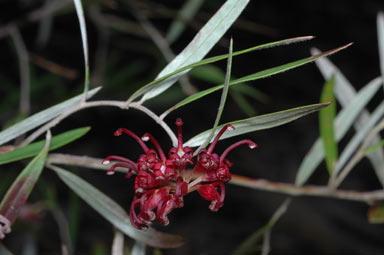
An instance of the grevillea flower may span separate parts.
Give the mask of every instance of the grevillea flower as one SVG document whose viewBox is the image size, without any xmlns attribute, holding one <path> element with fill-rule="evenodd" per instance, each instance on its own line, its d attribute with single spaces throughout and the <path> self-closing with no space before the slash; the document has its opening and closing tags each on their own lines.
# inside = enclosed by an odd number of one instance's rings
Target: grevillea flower
<svg viewBox="0 0 384 255">
<path fill-rule="evenodd" d="M 168 214 L 173 210 L 184 206 L 184 196 L 189 193 L 197 190 L 201 197 L 211 202 L 209 206 L 209 210 L 216 211 L 224 205 L 225 191 L 225 183 L 231 180 L 230 168 L 233 164 L 226 159 L 229 152 L 240 145 L 247 144 L 252 149 L 258 146 L 250 140 L 242 140 L 230 146 L 220 155 L 213 152 L 216 145 L 220 138 L 226 131 L 230 131 L 235 128 L 231 125 L 226 125 L 219 132 L 208 149 L 203 149 L 198 153 L 196 165 L 188 171 L 187 166 L 194 164 L 192 149 L 183 145 L 182 130 L 183 121 L 179 117 L 175 123 L 178 133 L 178 142 L 177 146 L 170 149 L 167 157 L 157 140 L 149 133 L 144 134 L 141 138 L 131 131 L 124 128 L 119 128 L 113 135 L 118 136 L 124 133 L 128 135 L 137 141 L 144 152 L 139 157 L 136 162 L 123 157 L 112 155 L 104 159 L 102 163 L 106 165 L 113 161 L 117 162 L 111 166 L 107 172 L 108 175 L 114 174 L 117 168 L 127 168 L 126 178 L 130 178 L 134 172 L 137 174 L 134 181 L 135 196 L 130 208 L 130 220 L 133 226 L 142 230 L 146 229 L 156 220 L 161 224 L 165 225 L 169 224 Z M 144 143 L 150 141 L 155 148 L 151 149 Z M 190 177 L 196 175 L 194 179 Z"/>
</svg>

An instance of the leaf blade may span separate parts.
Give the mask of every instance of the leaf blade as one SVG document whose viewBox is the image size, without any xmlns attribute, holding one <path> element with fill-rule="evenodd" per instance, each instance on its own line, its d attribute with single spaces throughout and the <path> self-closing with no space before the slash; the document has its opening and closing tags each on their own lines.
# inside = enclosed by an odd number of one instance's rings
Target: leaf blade
<svg viewBox="0 0 384 255">
<path fill-rule="evenodd" d="M 355 95 L 348 105 L 341 110 L 335 119 L 335 135 L 336 141 L 340 141 L 354 122 L 366 105 L 375 94 L 380 87 L 381 83 L 381 79 L 377 78 L 372 81 L 368 84 Z M 324 156 L 324 151 L 319 138 L 318 138 L 305 156 L 301 163 L 295 180 L 295 184 L 300 186 L 304 184 L 312 174 L 315 170 L 322 160 Z"/>
<path fill-rule="evenodd" d="M 230 86 L 241 83 L 255 80 L 271 76 L 279 73 L 284 72 L 303 65 L 313 62 L 319 58 L 333 54 L 350 46 L 352 44 L 348 44 L 338 48 L 306 58 L 298 60 L 272 68 L 266 69 L 262 71 L 231 81 L 229 85 Z M 167 114 L 187 104 L 199 99 L 212 93 L 218 90 L 222 89 L 223 85 L 220 85 L 201 91 L 190 96 L 181 101 L 164 112 Z"/>
<path fill-rule="evenodd" d="M 223 89 L 219 106 L 218 111 L 214 125 L 209 136 L 203 144 L 196 150 L 195 149 L 194 155 L 197 155 L 199 151 L 207 146 L 211 140 L 216 130 L 221 118 L 222 112 L 223 112 L 228 93 L 229 89 L 229 84 L 231 76 L 232 60 L 233 45 L 233 41 L 231 37 L 228 57 L 227 68 L 225 78 L 224 86 Z"/>
<path fill-rule="evenodd" d="M 47 109 L 37 113 L 18 123 L 0 132 L 0 145 L 1 145 L 19 136 L 20 135 L 25 133 L 45 123 L 59 115 L 67 110 L 72 107 L 81 103 L 83 95 L 82 94 L 68 100 L 51 107 Z M 102 87 L 98 87 L 89 91 L 87 94 L 87 98 L 91 97 L 99 91 Z"/>
<path fill-rule="evenodd" d="M 128 214 L 117 203 L 90 184 L 79 177 L 61 168 L 51 165 L 50 168 L 54 170 L 61 180 L 89 205 L 93 208 L 118 229 L 122 232 L 134 239 L 143 242 L 152 247 L 167 248 L 173 248 L 181 246 L 183 243 L 182 237 L 163 233 L 150 228 L 146 231 L 136 230 L 130 223 Z"/>
<path fill-rule="evenodd" d="M 338 151 L 337 144 L 335 141 L 334 130 L 334 121 L 336 113 L 336 105 L 334 99 L 334 75 L 325 83 L 321 97 L 321 102 L 333 102 L 329 106 L 324 108 L 319 111 L 319 116 L 320 134 L 322 141 L 323 147 L 325 152 L 325 156 L 327 168 L 330 175 L 333 175 L 338 155 Z"/>
<path fill-rule="evenodd" d="M 311 113 L 315 112 L 328 105 L 328 103 L 322 104 L 316 104 L 304 106 L 273 113 L 240 120 L 235 121 L 220 125 L 218 129 L 219 129 L 228 124 L 232 124 L 236 129 L 230 132 L 226 132 L 221 136 L 220 140 L 235 136 L 240 135 L 247 133 L 270 128 L 282 125 L 290 122 Z M 195 147 L 200 145 L 206 138 L 211 130 L 206 130 L 187 141 L 183 146 Z M 218 133 L 217 129 L 215 133 Z"/>
<path fill-rule="evenodd" d="M 0 165 L 27 158 L 35 156 L 44 147 L 45 141 L 39 141 L 20 148 L 18 148 L 9 152 L 4 153 L 0 154 Z M 79 128 L 64 132 L 60 134 L 53 137 L 50 143 L 49 150 L 53 150 L 60 147 L 65 145 L 81 137 L 87 133 L 90 129 L 90 127 L 82 127 L 84 128 Z"/>
<path fill-rule="evenodd" d="M 0 214 L 6 217 L 12 224 L 16 219 L 22 207 L 27 200 L 35 184 L 39 178 L 44 167 L 47 155 L 50 142 L 50 133 L 48 130 L 47 134 L 46 143 L 44 147 L 40 152 L 23 170 L 18 176 L 11 186 L 8 190 L 2 201 L 0 205 Z"/>
</svg>

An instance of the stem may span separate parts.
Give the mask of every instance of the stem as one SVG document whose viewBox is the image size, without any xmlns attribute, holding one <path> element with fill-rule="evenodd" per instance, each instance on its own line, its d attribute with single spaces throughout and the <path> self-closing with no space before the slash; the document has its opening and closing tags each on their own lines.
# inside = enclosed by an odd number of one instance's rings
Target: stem
<svg viewBox="0 0 384 255">
<path fill-rule="evenodd" d="M 160 119 L 157 115 L 145 107 L 137 103 L 132 103 L 126 107 L 125 102 L 121 101 L 105 100 L 99 100 L 101 101 L 84 102 L 68 110 L 35 131 L 20 144 L 20 147 L 24 146 L 30 143 L 46 131 L 51 128 L 55 126 L 63 120 L 72 114 L 76 112 L 87 108 L 103 106 L 110 106 L 117 107 L 121 109 L 127 109 L 130 107 L 134 108 L 143 112 L 149 116 L 166 131 L 170 138 L 175 148 L 177 145 L 177 137 L 166 123 Z"/>
<path fill-rule="evenodd" d="M 347 200 L 370 203 L 377 201 L 384 200 L 384 189 L 368 191 L 341 190 L 331 189 L 326 186 L 318 186 L 314 185 L 298 186 L 289 183 L 275 182 L 262 179 L 255 179 L 232 174 L 232 180 L 228 183 L 257 190 L 261 190 L 279 193 L 294 196 L 309 196 L 326 197 Z M 80 156 L 61 154 L 50 154 L 47 158 L 47 164 L 61 164 L 85 167 L 107 171 L 108 167 L 100 163 L 103 159 Z M 191 187 L 197 183 L 198 183 L 197 179 L 192 182 L 188 185 Z M 126 173 L 126 169 L 119 169 L 118 167 L 117 171 Z"/>
</svg>

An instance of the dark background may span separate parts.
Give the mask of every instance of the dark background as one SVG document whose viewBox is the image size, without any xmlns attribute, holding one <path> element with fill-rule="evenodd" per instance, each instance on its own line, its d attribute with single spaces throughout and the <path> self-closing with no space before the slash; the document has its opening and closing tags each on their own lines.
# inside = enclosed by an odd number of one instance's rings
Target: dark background
<svg viewBox="0 0 384 255">
<path fill-rule="evenodd" d="M 326 51 L 354 41 L 353 46 L 331 57 L 357 90 L 380 74 L 377 45 L 376 16 L 384 7 L 383 1 L 252 1 L 234 25 L 208 56 L 227 53 L 228 38 L 233 37 L 235 51 L 263 43 L 299 36 L 313 35 L 317 38 L 308 42 L 264 50 L 234 58 L 232 72 L 233 77 L 240 77 L 254 72 L 309 56 L 311 46 Z M 384 254 L 383 225 L 369 225 L 366 215 L 369 206 L 361 203 L 314 197 L 294 198 L 288 211 L 273 229 L 271 237 L 271 254 Z M 265 224 L 286 196 L 228 185 L 225 206 L 215 214 L 208 210 L 209 203 L 195 194 L 187 195 L 184 208 L 173 211 L 170 216 L 171 224 L 161 230 L 185 236 L 187 243 L 177 250 L 165 250 L 163 254 L 229 254 L 246 238 Z M 103 90 L 94 98 L 124 100 L 138 87 L 153 79 L 166 62 L 150 39 L 108 28 L 104 38 L 100 26 L 88 18 L 92 10 L 135 22 L 126 1 L 84 1 L 89 35 L 92 86 L 103 85 Z M 53 21 L 51 34 L 46 44 L 36 43 L 39 23 L 26 20 L 26 14 L 42 6 L 43 1 L 4 1 L 0 2 L 0 20 L 3 25 L 16 21 L 29 52 L 78 72 L 77 78 L 71 79 L 52 74 L 31 60 L 31 104 L 32 114 L 81 92 L 83 79 L 83 60 L 79 28 L 74 9 L 69 5 L 58 12 Z M 242 147 L 232 152 L 228 158 L 235 163 L 232 173 L 274 181 L 293 182 L 300 163 L 307 151 L 318 136 L 317 115 L 313 114 L 287 125 L 243 136 L 252 139 L 260 146 L 254 152 Z M 52 130 L 55 134 L 81 126 L 91 126 L 92 130 L 82 139 L 58 151 L 102 158 L 111 154 L 124 155 L 134 160 L 140 153 L 140 147 L 126 137 L 115 138 L 112 134 L 119 127 L 126 127 L 140 134 L 150 132 L 167 148 L 170 144 L 166 134 L 147 116 L 134 110 L 125 111 L 103 107 L 81 111 L 71 116 Z M 247 98 L 259 115 L 318 102 L 324 81 L 314 63 L 288 72 L 249 83 L 270 97 L 265 103 Z M 19 79 L 18 62 L 14 48 L 8 36 L 0 39 L 0 123 L 3 128 L 17 115 Z M 87 204 L 81 202 L 75 254 L 90 254 L 96 245 L 105 246 L 108 251 L 113 235 L 113 228 Z M 55 220 L 47 213 L 38 223 L 19 223 L 4 242 L 17 255 L 25 241 L 25 232 L 37 233 L 39 254 L 60 254 L 60 243 Z M 172 113 L 167 119 L 170 126 L 178 116 L 184 119 L 184 140 L 212 126 L 221 94 L 217 93 Z M 77 173 L 128 209 L 133 195 L 132 180 L 127 180 L 118 174 L 108 178 L 102 173 L 86 169 L 73 169 Z M 182 5 L 183 1 L 133 1 L 136 7 L 145 13 L 162 34 L 166 32 L 174 14 Z M 381 188 L 369 163 L 363 160 L 341 186 L 346 189 L 369 190 Z M 170 47 L 176 53 L 180 52 L 223 1 L 209 0 L 203 6 L 194 20 L 188 26 L 182 37 Z M 71 194 L 52 172 L 46 170 L 41 179 L 54 187 L 63 212 L 67 215 Z M 180 89 L 174 89 L 146 104 L 158 114 L 181 98 Z M 223 122 L 248 117 L 230 97 L 223 115 Z M 328 176 L 325 166 L 321 165 L 309 182 L 313 184 L 326 185 Z M 22 169 L 22 162 L 2 167 L 1 177 L 14 175 L 15 169 Z M 44 199 L 44 184 L 32 192 L 31 203 Z M 211 85 L 191 77 L 191 82 L 200 90 Z M 216 151 L 223 151 L 227 146 L 241 138 L 220 142 Z M 350 132 L 340 145 L 341 149 L 354 132 Z M 371 109 L 382 99 L 379 95 L 370 105 Z M 106 51 L 105 58 L 97 58 L 104 46 Z M 216 65 L 225 70 L 224 62 Z"/>
</svg>

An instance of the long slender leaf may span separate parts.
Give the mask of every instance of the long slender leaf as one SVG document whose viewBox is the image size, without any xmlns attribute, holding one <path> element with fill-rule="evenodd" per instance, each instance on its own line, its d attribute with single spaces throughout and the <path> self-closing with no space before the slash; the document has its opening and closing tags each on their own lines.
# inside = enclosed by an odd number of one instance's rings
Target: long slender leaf
<svg viewBox="0 0 384 255">
<path fill-rule="evenodd" d="M 171 24 L 167 33 L 166 38 L 170 44 L 177 40 L 185 29 L 186 23 L 188 23 L 198 11 L 203 3 L 204 3 L 204 0 L 188 0 L 183 6 L 174 20 Z"/>
<path fill-rule="evenodd" d="M 326 80 L 330 78 L 334 73 L 335 77 L 335 95 L 337 99 L 340 103 L 342 107 L 349 105 L 356 93 L 354 88 L 351 84 L 340 71 L 330 60 L 326 58 L 322 58 L 315 62 L 322 74 Z M 384 175 L 384 168 L 382 167 L 384 164 L 384 150 L 381 148 L 372 153 L 367 156 L 372 164 L 377 176 L 381 179 L 383 178 L 379 177 Z M 354 128 L 358 130 L 364 127 L 366 122 L 370 119 L 370 114 L 367 110 L 363 110 L 359 116 L 354 123 Z M 376 135 L 372 141 L 372 144 L 378 143 L 381 140 L 380 135 Z M 312 49 L 311 52 L 313 54 L 318 54 L 320 51 L 316 49 Z M 384 180 L 381 184 L 384 186 Z M 381 82 L 383 81 L 381 78 Z"/>
<path fill-rule="evenodd" d="M 381 83 L 381 78 L 376 78 L 357 93 L 347 107 L 343 108 L 336 117 L 335 122 L 335 135 L 336 141 L 340 141 L 359 115 L 366 105 L 371 99 L 375 94 L 380 87 Z M 320 138 L 318 138 L 304 158 L 299 168 L 296 178 L 295 183 L 298 185 L 303 185 L 312 174 L 317 167 L 324 158 L 324 151 L 321 142 Z"/>
<path fill-rule="evenodd" d="M 45 141 L 40 141 L 28 145 L 24 147 L 19 148 L 12 151 L 0 154 L 0 165 L 3 164 L 23 159 L 35 156 L 44 147 Z M 53 137 L 50 144 L 49 150 L 53 150 L 60 147 L 65 145 L 81 137 L 87 133 L 90 129 L 90 127 L 85 127 L 81 128 L 75 129 L 65 132 Z"/>
<path fill-rule="evenodd" d="M 8 190 L 2 201 L 0 205 L 0 214 L 7 218 L 12 224 L 17 218 L 22 206 L 24 205 L 28 198 L 35 184 L 39 178 L 44 166 L 50 143 L 50 133 L 48 130 L 45 146 L 40 152 L 23 170 L 18 176 L 11 186 Z"/>
<path fill-rule="evenodd" d="M 230 41 L 230 42 L 227 66 L 227 68 L 224 85 L 218 110 L 218 111 L 214 125 L 212 129 L 211 130 L 210 134 L 202 145 L 196 150 L 195 149 L 194 155 L 197 155 L 199 151 L 207 146 L 210 142 L 213 136 L 220 121 L 222 113 L 224 109 L 225 104 L 229 89 L 229 84 L 231 75 L 232 59 L 233 46 L 233 42 L 232 37 Z"/>
<path fill-rule="evenodd" d="M 232 124 L 236 129 L 231 131 L 223 134 L 220 139 L 225 139 L 231 137 L 236 136 L 255 131 L 260 130 L 267 129 L 285 124 L 304 116 L 319 110 L 324 107 L 330 103 L 324 103 L 322 104 L 317 104 L 304 106 L 287 110 L 264 115 L 254 117 L 250 118 L 227 123 L 219 126 L 215 133 L 216 135 L 220 129 L 224 126 L 228 124 Z M 208 136 L 211 130 L 206 130 L 187 141 L 183 146 L 195 147 L 201 145 L 205 140 Z"/>
<path fill-rule="evenodd" d="M 228 58 L 228 54 L 224 54 L 226 55 L 222 55 L 209 58 L 187 65 L 167 74 L 157 78 L 153 81 L 147 84 L 135 92 L 126 102 L 129 103 L 146 93 L 154 89 L 158 86 L 162 86 L 167 79 L 173 76 L 177 75 L 182 76 L 181 73 L 192 68 L 204 65 L 223 60 Z M 297 42 L 301 42 L 313 39 L 313 36 L 304 36 L 300 37 L 292 38 L 264 44 L 239 51 L 233 53 L 233 56 L 235 56 L 247 53 L 258 50 L 275 47 L 284 45 L 288 45 Z M 176 82 L 177 78 L 173 78 Z"/>
<path fill-rule="evenodd" d="M 163 69 L 158 76 L 159 77 L 172 73 L 180 67 L 186 66 L 201 60 L 211 49 L 224 34 L 238 17 L 247 5 L 250 0 L 227 0 L 217 12 L 204 26 L 186 48 Z M 175 83 L 183 75 L 189 71 L 187 69 L 186 71 L 173 76 L 163 82 L 145 93 L 143 96 L 142 101 L 147 100 L 156 96 L 163 92 Z"/>
<path fill-rule="evenodd" d="M 36 127 L 49 121 L 70 108 L 80 103 L 82 98 L 82 94 L 73 98 L 51 107 L 43 111 L 39 112 L 16 124 L 0 132 L 0 145 L 5 143 L 35 128 Z M 91 97 L 99 91 L 102 87 L 99 87 L 92 90 L 87 93 L 87 98 Z"/>
<path fill-rule="evenodd" d="M 347 44 L 347 45 L 313 56 L 295 61 L 286 64 L 271 68 L 237 79 L 230 82 L 230 86 L 241 83 L 255 80 L 267 77 L 298 67 L 312 62 L 322 57 L 330 55 L 335 53 L 351 45 L 352 44 Z M 167 114 L 172 111 L 177 109 L 185 105 L 201 98 L 223 88 L 224 85 L 222 84 L 194 94 L 188 97 L 175 105 L 166 111 Z"/>
<path fill-rule="evenodd" d="M 329 106 L 320 110 L 319 114 L 320 134 L 322 139 L 328 171 L 330 175 L 333 175 L 338 155 L 338 151 L 337 144 L 335 141 L 334 132 L 334 121 L 336 113 L 336 104 L 334 100 L 334 77 L 330 77 L 332 78 L 326 82 L 324 86 L 320 102 L 333 102 Z"/>
<path fill-rule="evenodd" d="M 79 22 L 81 34 L 83 48 L 83 52 L 85 69 L 85 74 L 84 91 L 84 95 L 86 94 L 89 88 L 89 59 L 88 46 L 87 33 L 85 20 L 83 8 L 81 1 L 82 0 L 73 0 L 74 2 L 77 15 Z"/>
<path fill-rule="evenodd" d="M 144 243 L 136 241 L 132 249 L 131 255 L 145 255 L 146 253 L 146 247 Z"/>
<path fill-rule="evenodd" d="M 336 170 L 335 168 L 336 173 L 339 173 L 348 160 L 356 150 L 361 143 L 367 136 L 368 134 L 381 119 L 383 118 L 384 114 L 384 102 L 382 102 L 375 110 L 372 114 L 371 117 L 364 127 L 358 130 L 358 131 L 348 143 L 340 156 L 338 163 L 337 161 Z M 380 176 L 378 176 L 382 184 L 383 182 L 384 184 L 384 172 L 382 171 L 383 174 Z"/>
<path fill-rule="evenodd" d="M 159 232 L 151 228 L 146 231 L 137 230 L 130 223 L 128 214 L 117 203 L 90 184 L 79 177 L 61 168 L 54 166 L 49 167 L 54 170 L 63 182 L 69 187 L 81 198 L 89 205 L 93 208 L 118 229 L 125 234 L 138 241 L 140 241 L 150 246 L 162 248 L 173 248 L 183 245 L 183 239 L 179 236 Z"/>
<path fill-rule="evenodd" d="M 384 80 L 384 14 L 383 12 L 379 12 L 377 16 L 377 26 L 378 42 L 378 46 L 380 61 L 380 65 L 381 75 L 383 78 Z"/>
</svg>

